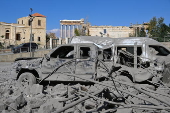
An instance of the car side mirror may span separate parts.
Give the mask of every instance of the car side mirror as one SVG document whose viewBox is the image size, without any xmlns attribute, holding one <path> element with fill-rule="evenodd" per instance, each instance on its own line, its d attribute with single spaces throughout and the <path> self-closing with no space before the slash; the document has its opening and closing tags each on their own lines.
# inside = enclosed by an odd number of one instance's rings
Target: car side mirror
<svg viewBox="0 0 170 113">
<path fill-rule="evenodd" d="M 50 61 L 50 59 L 49 55 L 45 54 L 44 53 L 44 57 L 45 57 L 47 61 Z"/>
</svg>

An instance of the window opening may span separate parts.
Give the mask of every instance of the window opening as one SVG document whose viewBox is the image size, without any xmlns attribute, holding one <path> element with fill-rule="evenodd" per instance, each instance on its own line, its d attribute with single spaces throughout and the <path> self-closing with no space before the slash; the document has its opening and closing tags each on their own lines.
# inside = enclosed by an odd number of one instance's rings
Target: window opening
<svg viewBox="0 0 170 113">
<path fill-rule="evenodd" d="M 106 29 L 104 29 L 104 34 L 106 34 Z"/>
<path fill-rule="evenodd" d="M 38 37 L 38 41 L 40 41 L 40 39 L 42 38 Z"/>
<path fill-rule="evenodd" d="M 20 40 L 20 34 L 16 34 L 16 40 Z"/>
<path fill-rule="evenodd" d="M 134 47 L 130 46 L 126 47 L 117 47 L 117 54 L 119 51 L 120 50 L 126 51 L 134 55 Z M 142 48 L 141 47 L 137 47 L 137 54 L 139 57 L 142 53 Z"/>
<path fill-rule="evenodd" d="M 38 26 L 41 26 L 41 20 L 38 20 Z"/>
<path fill-rule="evenodd" d="M 6 33 L 5 35 L 5 39 L 9 39 L 9 33 Z"/>
<path fill-rule="evenodd" d="M 30 20 L 28 20 L 28 24 L 30 27 L 31 23 Z"/>
<path fill-rule="evenodd" d="M 85 59 L 89 58 L 90 56 L 90 48 L 88 47 L 80 47 L 80 53 L 79 51 L 80 55 L 80 58 Z"/>
<path fill-rule="evenodd" d="M 106 49 L 104 49 L 103 52 L 103 56 L 104 60 L 108 60 L 111 59 L 112 53 L 112 49 L 110 48 Z"/>
<path fill-rule="evenodd" d="M 161 56 L 166 56 L 170 54 L 170 51 L 165 48 L 161 46 L 153 45 L 149 45 L 149 47 L 151 54 L 153 54 Z"/>
<path fill-rule="evenodd" d="M 52 58 L 59 58 L 70 59 L 74 58 L 74 46 L 64 46 L 62 47 L 61 47 L 55 50 L 51 55 Z"/>
</svg>

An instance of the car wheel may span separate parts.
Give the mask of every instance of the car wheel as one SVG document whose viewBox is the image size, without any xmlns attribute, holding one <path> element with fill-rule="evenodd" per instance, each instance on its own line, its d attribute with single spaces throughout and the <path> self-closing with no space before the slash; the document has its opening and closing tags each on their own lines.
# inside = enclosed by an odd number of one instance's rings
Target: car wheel
<svg viewBox="0 0 170 113">
<path fill-rule="evenodd" d="M 19 88 L 22 90 L 26 89 L 28 87 L 34 85 L 32 84 L 36 84 L 36 80 L 35 76 L 31 73 L 25 72 L 27 73 L 23 73 L 19 76 L 18 81 Z"/>
</svg>

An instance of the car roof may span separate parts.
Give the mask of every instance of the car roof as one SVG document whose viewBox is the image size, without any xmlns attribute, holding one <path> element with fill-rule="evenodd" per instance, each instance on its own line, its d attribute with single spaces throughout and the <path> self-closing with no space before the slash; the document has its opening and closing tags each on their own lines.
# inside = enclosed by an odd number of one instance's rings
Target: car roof
<svg viewBox="0 0 170 113">
<path fill-rule="evenodd" d="M 72 37 L 70 43 L 94 43 L 98 45 L 99 45 L 104 48 L 111 47 L 114 45 L 134 45 L 135 42 L 137 42 L 137 45 L 140 45 L 144 43 L 150 45 L 162 45 L 162 44 L 151 38 L 145 37 L 130 37 L 114 38 L 107 37 L 91 36 L 74 36 L 76 37 Z"/>
</svg>

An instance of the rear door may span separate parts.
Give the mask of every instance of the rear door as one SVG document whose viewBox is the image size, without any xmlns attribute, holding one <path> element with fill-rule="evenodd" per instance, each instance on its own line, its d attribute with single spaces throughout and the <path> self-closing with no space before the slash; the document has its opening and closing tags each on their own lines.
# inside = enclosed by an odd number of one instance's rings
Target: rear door
<svg viewBox="0 0 170 113">
<path fill-rule="evenodd" d="M 76 72 L 74 72 L 78 75 L 83 76 L 84 74 L 84 77 L 89 79 L 92 78 L 93 78 L 95 72 L 96 64 L 95 66 L 96 60 L 96 51 L 94 46 L 83 45 L 83 44 L 81 45 L 77 45 L 77 52 L 76 67 Z"/>
<path fill-rule="evenodd" d="M 48 76 L 47 80 L 53 80 L 66 81 L 70 81 L 74 80 L 74 78 L 66 75 L 70 73 L 75 73 L 75 60 L 74 60 L 76 52 L 76 48 L 75 45 L 64 45 L 66 46 L 61 46 L 56 49 L 51 55 L 50 53 L 50 61 L 48 61 L 45 59 L 43 60 L 42 65 L 42 74 L 43 78 L 47 76 L 51 73 L 57 68 L 60 66 L 61 66 L 60 68 L 49 77 Z M 64 63 L 69 62 L 66 64 Z"/>
</svg>

